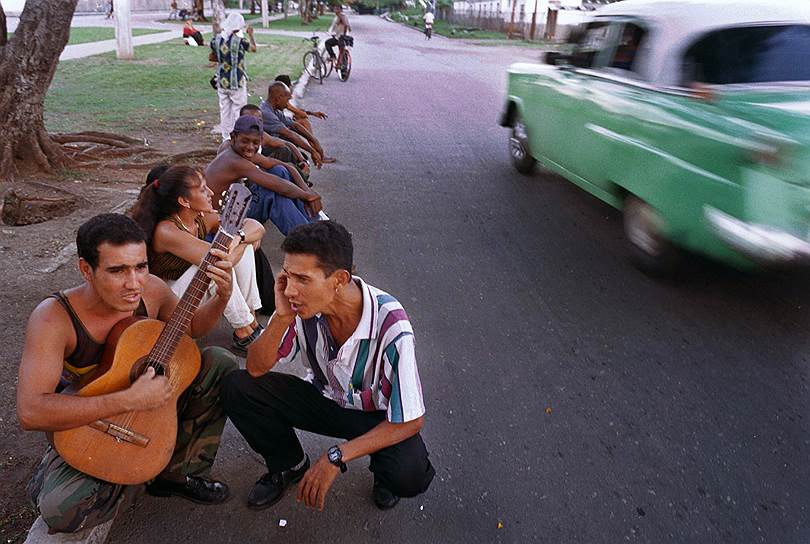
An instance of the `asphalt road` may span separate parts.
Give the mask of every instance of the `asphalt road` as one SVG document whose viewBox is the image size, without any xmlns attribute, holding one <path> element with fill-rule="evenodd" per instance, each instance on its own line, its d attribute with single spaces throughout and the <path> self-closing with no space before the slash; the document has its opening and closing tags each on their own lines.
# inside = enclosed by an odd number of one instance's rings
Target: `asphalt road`
<svg viewBox="0 0 810 544">
<path fill-rule="evenodd" d="M 232 486 L 235 498 L 221 507 L 201 507 L 184 501 L 146 498 L 116 523 L 109 542 L 163 542 L 180 538 L 200 542 L 544 542 L 555 543 L 678 542 L 757 542 L 798 543 L 810 541 L 808 463 L 808 315 L 810 281 L 806 275 L 749 275 L 699 261 L 673 282 L 653 281 L 629 265 L 618 213 L 558 177 L 540 173 L 526 178 L 509 167 L 506 130 L 497 126 L 509 62 L 539 57 L 539 52 L 519 48 L 470 46 L 439 38 L 426 42 L 418 32 L 371 17 L 355 17 L 354 73 L 346 84 L 332 77 L 322 85 L 310 84 L 305 107 L 329 112 L 330 118 L 315 125 L 328 151 L 340 159 L 315 176 L 330 215 L 348 226 L 354 235 L 359 273 L 369 282 L 391 292 L 405 305 L 416 331 L 418 360 L 428 411 L 424 435 L 438 474 L 428 493 L 379 513 L 370 501 L 371 475 L 358 460 L 335 483 L 324 512 L 307 511 L 290 495 L 272 509 L 253 513 L 244 506 L 245 495 L 264 467 L 230 426 L 214 470 Z M 305 434 L 303 441 L 311 456 L 318 456 L 334 441 Z"/>
</svg>

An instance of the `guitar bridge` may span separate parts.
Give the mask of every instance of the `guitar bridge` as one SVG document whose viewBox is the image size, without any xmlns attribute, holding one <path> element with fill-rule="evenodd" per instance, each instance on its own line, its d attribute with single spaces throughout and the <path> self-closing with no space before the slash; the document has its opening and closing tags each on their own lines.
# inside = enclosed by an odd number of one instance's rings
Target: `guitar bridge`
<svg viewBox="0 0 810 544">
<path fill-rule="evenodd" d="M 88 425 L 89 427 L 114 437 L 119 442 L 127 442 L 140 447 L 146 447 L 149 443 L 150 439 L 146 436 L 106 420 L 98 420 Z"/>
</svg>

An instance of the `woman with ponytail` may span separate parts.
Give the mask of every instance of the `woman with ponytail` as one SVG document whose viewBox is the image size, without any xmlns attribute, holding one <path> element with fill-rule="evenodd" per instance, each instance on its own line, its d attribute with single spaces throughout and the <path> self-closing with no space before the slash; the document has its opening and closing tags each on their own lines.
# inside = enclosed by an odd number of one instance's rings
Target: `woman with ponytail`
<svg viewBox="0 0 810 544">
<path fill-rule="evenodd" d="M 147 234 L 147 244 L 150 272 L 164 280 L 178 297 L 182 296 L 197 270 L 197 266 L 211 247 L 207 240 L 219 228 L 219 219 L 211 200 L 213 194 L 200 171 L 187 166 L 159 166 L 152 169 L 130 214 Z M 258 247 L 264 232 L 263 226 L 254 220 L 246 219 L 242 230 L 243 236 L 235 236 L 228 256 L 233 263 L 234 290 L 223 315 L 234 329 L 232 349 L 244 356 L 248 345 L 258 338 L 263 328 L 255 321 L 255 311 L 262 306 L 256 281 L 254 247 Z M 215 288 L 213 282 L 209 288 L 212 295 Z"/>
</svg>

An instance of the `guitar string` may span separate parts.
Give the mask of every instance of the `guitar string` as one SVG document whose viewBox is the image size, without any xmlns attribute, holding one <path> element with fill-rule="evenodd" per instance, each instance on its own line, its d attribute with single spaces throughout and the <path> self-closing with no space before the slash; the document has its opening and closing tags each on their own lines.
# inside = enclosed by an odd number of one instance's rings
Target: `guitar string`
<svg viewBox="0 0 810 544">
<path fill-rule="evenodd" d="M 168 372 L 170 364 L 182 337 L 181 329 L 188 330 L 197 307 L 201 304 L 211 280 L 204 274 L 213 263 L 214 257 L 209 251 L 203 259 L 197 272 L 178 303 L 174 313 L 157 339 L 158 345 L 148 355 L 147 366 L 156 369 L 163 368 L 173 392 L 179 384 L 179 380 L 174 372 Z M 226 250 L 225 239 L 229 244 L 233 237 L 220 228 L 211 245 L 212 249 Z M 127 429 L 131 429 L 138 412 L 127 412 L 120 424 Z M 160 339 L 164 339 L 162 345 Z M 187 297 L 188 292 L 192 293 Z"/>
</svg>

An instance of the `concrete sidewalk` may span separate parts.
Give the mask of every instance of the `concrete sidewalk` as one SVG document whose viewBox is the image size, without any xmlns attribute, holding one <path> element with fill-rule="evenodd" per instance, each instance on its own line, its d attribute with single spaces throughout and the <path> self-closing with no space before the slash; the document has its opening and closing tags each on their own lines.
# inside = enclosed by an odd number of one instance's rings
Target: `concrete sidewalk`
<svg viewBox="0 0 810 544">
<path fill-rule="evenodd" d="M 107 40 L 66 46 L 60 57 L 60 61 L 82 58 L 116 50 L 116 39 Z M 173 39 L 182 40 L 182 37 L 179 31 L 170 31 L 133 37 L 133 45 L 135 46 L 165 42 Z"/>
</svg>

